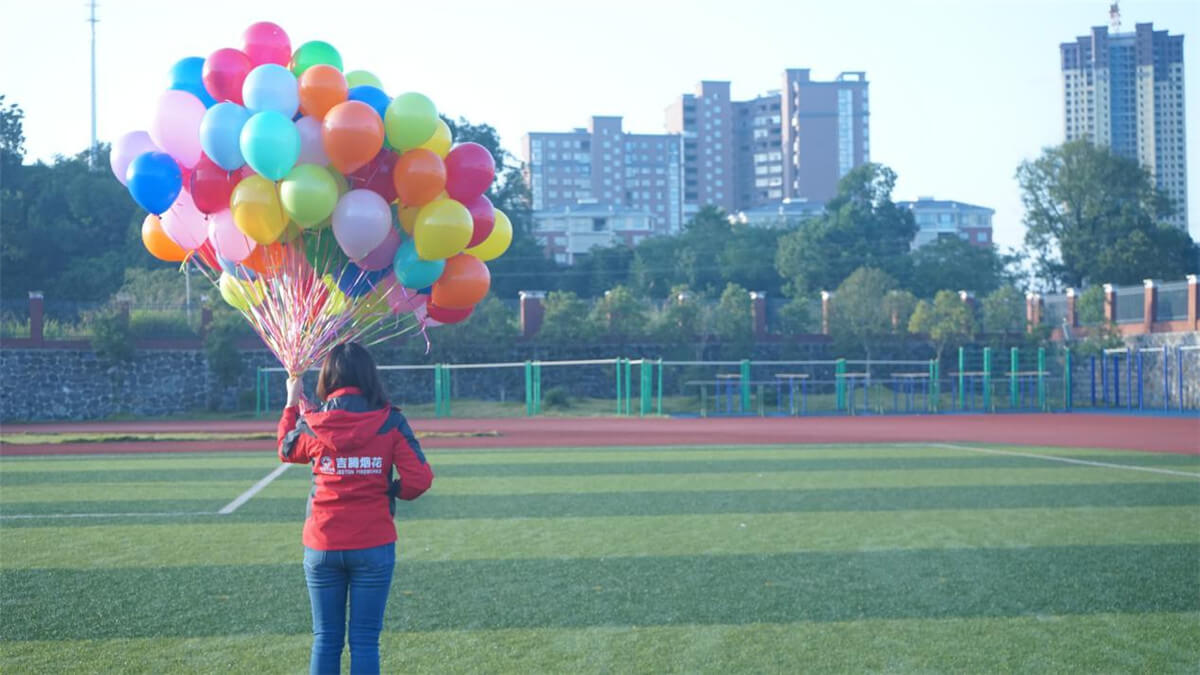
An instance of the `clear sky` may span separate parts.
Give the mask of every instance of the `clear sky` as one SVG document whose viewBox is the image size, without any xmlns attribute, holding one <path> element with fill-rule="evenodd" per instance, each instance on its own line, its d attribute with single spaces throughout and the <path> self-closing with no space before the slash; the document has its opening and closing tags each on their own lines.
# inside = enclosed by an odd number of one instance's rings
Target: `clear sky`
<svg viewBox="0 0 1200 675">
<path fill-rule="evenodd" d="M 815 79 L 832 79 L 841 71 L 864 70 L 871 84 L 871 157 L 898 172 L 897 200 L 928 195 L 994 207 L 995 238 L 1003 246 L 1018 246 L 1023 235 L 1021 204 L 1013 174 L 1018 163 L 1063 140 L 1061 82 L 1058 45 L 1108 22 L 1108 0 L 780 0 L 593 0 L 432 1 L 102 0 L 98 10 L 98 134 L 102 142 L 147 126 L 152 105 L 166 84 L 168 67 L 185 55 L 205 56 L 222 46 L 240 47 L 243 28 L 258 20 L 276 21 L 290 34 L 293 46 L 314 38 L 329 41 L 341 51 L 346 69 L 366 68 L 380 76 L 389 94 L 418 90 L 430 96 L 444 113 L 496 126 L 506 147 L 518 154 L 523 133 L 584 127 L 592 114 L 623 115 L 627 131 L 662 132 L 666 106 L 701 79 L 731 81 L 735 99 L 778 88 L 784 67 L 811 67 Z M 39 160 L 86 149 L 89 137 L 89 30 L 85 0 L 5 1 L 0 29 L 0 92 L 26 109 L 27 152 Z M 1184 36 L 1191 234 L 1200 239 L 1200 5 L 1196 0 L 1128 0 L 1121 3 L 1124 31 L 1143 21 Z"/>
</svg>

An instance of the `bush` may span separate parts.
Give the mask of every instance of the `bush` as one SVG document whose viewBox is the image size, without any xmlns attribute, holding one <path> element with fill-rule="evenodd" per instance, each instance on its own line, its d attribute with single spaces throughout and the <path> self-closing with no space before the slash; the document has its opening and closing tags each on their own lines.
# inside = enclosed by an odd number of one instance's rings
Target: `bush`
<svg viewBox="0 0 1200 675">
<path fill-rule="evenodd" d="M 571 407 L 570 397 L 567 391 L 564 387 L 554 387 L 543 393 L 543 403 L 545 407 L 552 408 L 567 408 Z"/>
<path fill-rule="evenodd" d="M 196 332 L 187 320 L 186 315 L 176 311 L 148 310 L 132 310 L 130 317 L 130 326 L 132 334 L 136 337 L 183 338 L 196 337 Z"/>
<path fill-rule="evenodd" d="M 228 386 L 234 383 L 242 371 L 243 367 L 241 356 L 236 346 L 236 339 L 242 332 L 242 324 L 245 323 L 241 316 L 230 312 L 222 312 L 215 314 L 204 341 L 205 349 L 210 370 L 221 385 Z"/>
<path fill-rule="evenodd" d="M 94 316 L 91 321 L 92 329 L 92 345 L 95 352 L 102 358 L 116 362 L 126 362 L 131 361 L 134 355 L 133 335 L 131 330 L 129 317 L 126 313 L 116 310 L 108 310 Z"/>
</svg>

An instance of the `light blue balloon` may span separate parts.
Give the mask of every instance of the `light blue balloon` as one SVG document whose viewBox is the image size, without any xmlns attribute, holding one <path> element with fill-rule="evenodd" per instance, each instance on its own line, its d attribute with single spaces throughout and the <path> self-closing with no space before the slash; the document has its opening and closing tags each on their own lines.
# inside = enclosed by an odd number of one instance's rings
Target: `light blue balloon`
<svg viewBox="0 0 1200 675">
<path fill-rule="evenodd" d="M 205 59 L 201 57 L 185 57 L 174 64 L 169 73 L 170 89 L 181 90 L 191 93 L 199 98 L 206 108 L 211 108 L 216 102 L 208 92 L 203 82 L 202 75 Z"/>
<path fill-rule="evenodd" d="M 245 106 L 252 114 L 268 110 L 274 110 L 290 118 L 296 114 L 299 104 L 297 78 L 285 67 L 273 63 L 258 66 L 249 73 L 244 81 L 242 90 Z"/>
<path fill-rule="evenodd" d="M 278 181 L 285 177 L 293 167 L 300 155 L 301 143 L 300 135 L 291 119 L 274 109 L 253 114 L 242 128 L 240 136 L 240 146 L 242 155 L 249 166 L 256 172 L 272 181 Z"/>
<path fill-rule="evenodd" d="M 240 137 L 243 128 L 251 115 L 243 106 L 226 101 L 215 105 L 207 110 L 201 122 L 199 133 L 201 146 L 205 154 L 219 166 L 227 171 L 235 171 L 246 163 L 241 150 Z"/>
<path fill-rule="evenodd" d="M 445 260 L 438 260 L 428 261 L 420 259 L 416 251 L 414 240 L 408 239 L 401 244 L 396 253 L 393 264 L 394 273 L 397 279 L 404 287 L 416 289 L 432 285 L 442 275 L 445 265 Z"/>
</svg>

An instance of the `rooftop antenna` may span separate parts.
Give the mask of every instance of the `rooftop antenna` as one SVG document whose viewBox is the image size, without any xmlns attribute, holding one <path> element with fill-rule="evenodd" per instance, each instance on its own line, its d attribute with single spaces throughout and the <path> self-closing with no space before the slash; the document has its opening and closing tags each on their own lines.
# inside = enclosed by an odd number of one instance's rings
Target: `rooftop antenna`
<svg viewBox="0 0 1200 675">
<path fill-rule="evenodd" d="M 90 24 L 91 42 L 91 98 L 90 102 L 91 114 L 91 142 L 89 148 L 89 169 L 96 170 L 98 149 L 97 136 L 96 91 L 96 25 L 98 21 L 96 17 L 96 0 L 90 0 L 88 4 L 90 11 L 88 22 Z"/>
<path fill-rule="evenodd" d="M 1114 34 L 1120 32 L 1121 20 L 1119 2 L 1113 2 L 1110 6 L 1109 13 L 1111 30 Z"/>
</svg>

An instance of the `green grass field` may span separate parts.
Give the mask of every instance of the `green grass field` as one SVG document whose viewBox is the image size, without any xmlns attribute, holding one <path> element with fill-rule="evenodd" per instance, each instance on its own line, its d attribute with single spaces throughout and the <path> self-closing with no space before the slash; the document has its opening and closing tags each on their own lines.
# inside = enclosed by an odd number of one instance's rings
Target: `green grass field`
<svg viewBox="0 0 1200 675">
<path fill-rule="evenodd" d="M 866 445 L 774 447 L 561 449 L 428 452 L 438 478 L 428 495 L 401 508 L 398 564 L 382 640 L 384 672 L 793 672 L 800 671 L 1047 672 L 1196 672 L 1200 667 L 1200 457 L 1081 449 L 986 447 L 1156 470 L 1101 467 L 944 447 Z M 0 457 L 0 673 L 306 672 L 311 637 L 299 542 L 309 469 L 294 466 L 230 515 L 216 513 L 278 466 L 270 453 Z"/>
</svg>

